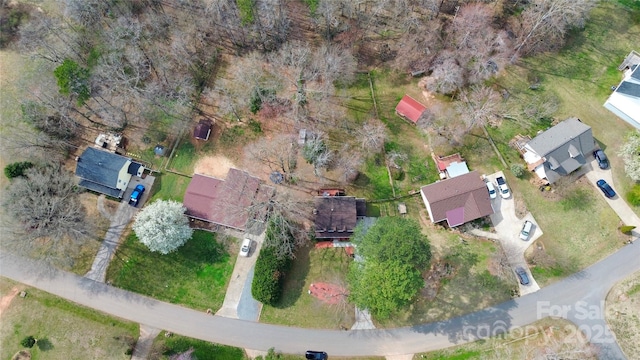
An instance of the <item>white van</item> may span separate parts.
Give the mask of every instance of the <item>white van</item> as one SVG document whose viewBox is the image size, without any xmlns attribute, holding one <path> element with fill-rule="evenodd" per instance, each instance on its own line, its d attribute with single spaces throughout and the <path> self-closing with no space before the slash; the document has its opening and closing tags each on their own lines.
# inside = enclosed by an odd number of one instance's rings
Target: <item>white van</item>
<svg viewBox="0 0 640 360">
<path fill-rule="evenodd" d="M 532 229 L 533 224 L 532 222 L 527 220 L 527 221 L 524 222 L 522 229 L 520 233 L 520 239 L 527 241 L 529 237 L 530 233 Z"/>
</svg>

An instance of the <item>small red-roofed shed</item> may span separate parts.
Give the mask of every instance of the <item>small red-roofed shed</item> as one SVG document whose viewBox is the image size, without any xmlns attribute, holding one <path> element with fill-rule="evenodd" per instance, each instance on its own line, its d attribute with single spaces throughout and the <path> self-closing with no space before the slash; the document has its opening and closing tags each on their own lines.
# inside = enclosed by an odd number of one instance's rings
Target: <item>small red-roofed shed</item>
<svg viewBox="0 0 640 360">
<path fill-rule="evenodd" d="M 401 100 L 396 107 L 396 114 L 405 119 L 415 125 L 419 119 L 426 109 L 427 108 L 409 95 L 405 95 Z"/>
</svg>

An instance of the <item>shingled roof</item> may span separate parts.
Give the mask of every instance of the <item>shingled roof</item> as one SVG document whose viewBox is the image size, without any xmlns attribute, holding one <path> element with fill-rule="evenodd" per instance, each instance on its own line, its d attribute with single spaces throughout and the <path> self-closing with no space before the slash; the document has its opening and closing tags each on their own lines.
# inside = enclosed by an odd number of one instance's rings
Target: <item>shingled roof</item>
<svg viewBox="0 0 640 360">
<path fill-rule="evenodd" d="M 472 172 L 421 187 L 421 193 L 432 222 L 437 223 L 446 220 L 450 227 L 454 227 L 473 220 L 492 214 L 493 210 L 486 185 L 476 170 Z"/>
<path fill-rule="evenodd" d="M 225 180 L 220 179 L 205 175 L 195 174 L 187 188 L 183 201 L 188 216 L 242 231 L 246 228 L 248 220 L 264 221 L 266 214 L 266 201 L 274 195 L 275 189 L 262 183 L 259 179 L 242 170 L 231 168 Z"/>
<path fill-rule="evenodd" d="M 360 199 L 350 196 L 318 196 L 315 200 L 315 206 L 314 210 L 315 216 L 315 237 L 318 239 L 328 239 L 347 238 L 352 235 L 359 217 L 365 216 L 366 204 L 364 199 Z"/>
<path fill-rule="evenodd" d="M 80 179 L 79 185 L 90 190 L 94 191 L 118 198 L 122 197 L 132 174 L 140 176 L 144 168 L 139 164 L 134 162 L 130 159 L 114 153 L 105 151 L 92 147 L 88 147 L 77 159 L 76 171 L 75 173 Z M 128 175 L 120 174 L 124 167 Z"/>
<path fill-rule="evenodd" d="M 396 105 L 396 113 L 400 116 L 410 121 L 415 124 L 419 119 L 426 109 L 426 107 L 408 95 L 404 95 L 400 102 Z"/>
</svg>

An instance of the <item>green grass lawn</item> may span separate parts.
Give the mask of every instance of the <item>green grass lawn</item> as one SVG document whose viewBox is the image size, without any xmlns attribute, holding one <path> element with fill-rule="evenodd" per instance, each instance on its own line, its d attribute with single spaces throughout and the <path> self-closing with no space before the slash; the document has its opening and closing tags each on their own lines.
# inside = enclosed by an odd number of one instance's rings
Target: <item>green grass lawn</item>
<svg viewBox="0 0 640 360">
<path fill-rule="evenodd" d="M 313 282 L 326 282 L 346 286 L 345 278 L 347 273 L 349 264 L 352 260 L 345 252 L 343 248 L 316 249 L 311 247 L 306 247 L 299 250 L 286 279 L 283 295 L 279 305 L 275 307 L 265 305 L 262 310 L 260 321 L 261 322 L 313 328 L 338 329 L 342 326 L 351 327 L 354 322 L 354 307 L 346 303 L 335 305 L 327 305 L 321 302 L 307 292 Z"/>
<path fill-rule="evenodd" d="M 190 177 L 167 172 L 156 174 L 156 178 L 154 184 L 151 197 L 150 202 L 160 199 L 165 200 L 172 200 L 182 202 L 187 188 L 191 179 Z"/>
<path fill-rule="evenodd" d="M 107 280 L 112 282 L 115 286 L 149 296 L 160 300 L 184 305 L 199 310 L 211 309 L 215 312 L 223 303 L 227 285 L 232 272 L 236 257 L 230 255 L 223 245 L 217 242 L 215 234 L 197 230 L 188 242 L 176 251 L 167 255 L 163 255 L 149 251 L 147 247 L 140 243 L 133 232 L 127 238 L 119 248 L 107 271 Z"/>
<path fill-rule="evenodd" d="M 508 181 L 514 191 L 522 195 L 528 210 L 535 216 L 537 222 L 544 233 L 542 237 L 537 240 L 543 244 L 546 252 L 556 260 L 557 265 L 548 268 L 534 267 L 532 270 L 537 282 L 542 286 L 575 272 L 589 265 L 613 252 L 623 246 L 624 237 L 617 229 L 620 220 L 595 188 L 589 184 L 584 179 L 577 183 L 571 184 L 566 195 L 558 199 L 549 199 L 527 180 L 519 180 L 512 176 L 508 176 Z"/>
<path fill-rule="evenodd" d="M 7 310 L 3 311 L 0 326 L 0 358 L 9 359 L 17 352 L 24 349 L 20 344 L 21 340 L 27 336 L 34 336 L 39 342 L 30 350 L 33 360 L 44 359 L 50 360 L 120 359 L 129 359 L 131 355 L 124 355 L 129 346 L 125 339 L 138 339 L 138 324 L 121 320 L 69 302 L 47 293 L 18 284 L 4 278 L 0 278 L 1 295 L 6 295 L 9 290 L 15 286 L 26 291 L 28 295 L 24 298 L 14 297 Z"/>
<path fill-rule="evenodd" d="M 173 334 L 169 337 L 165 337 L 166 332 L 161 332 L 156 338 L 152 346 L 152 356 L 158 355 L 157 359 L 170 359 L 171 356 L 188 351 L 189 349 L 193 349 L 192 357 L 201 360 L 242 360 L 246 359 L 245 355 L 243 350 L 239 348 L 223 345 L 216 344 L 204 341 L 186 337 Z"/>
</svg>

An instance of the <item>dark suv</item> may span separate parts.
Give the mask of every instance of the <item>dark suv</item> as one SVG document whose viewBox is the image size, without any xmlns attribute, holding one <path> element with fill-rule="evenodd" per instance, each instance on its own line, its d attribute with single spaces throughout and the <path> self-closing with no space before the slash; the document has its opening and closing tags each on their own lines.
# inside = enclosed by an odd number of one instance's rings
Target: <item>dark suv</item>
<svg viewBox="0 0 640 360">
<path fill-rule="evenodd" d="M 314 351 L 308 350 L 307 352 L 306 350 L 305 357 L 306 359 L 315 360 L 326 360 L 327 358 L 327 353 L 322 351 Z"/>
<path fill-rule="evenodd" d="M 602 169 L 607 169 L 609 166 L 609 162 L 607 157 L 603 150 L 599 149 L 595 150 L 593 154 L 595 159 L 596 159 L 601 170 Z"/>
<path fill-rule="evenodd" d="M 611 188 L 611 187 L 604 179 L 600 179 L 599 181 L 598 179 L 597 183 L 598 189 L 599 187 L 606 197 L 611 198 L 615 197 L 616 195 L 615 191 Z"/>
<path fill-rule="evenodd" d="M 519 266 L 518 266 L 515 271 L 518 277 L 519 281 L 522 285 L 529 285 L 530 282 L 526 271 L 523 267 Z"/>
</svg>

